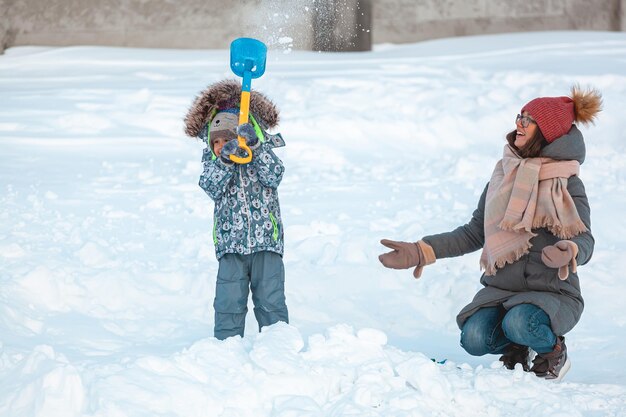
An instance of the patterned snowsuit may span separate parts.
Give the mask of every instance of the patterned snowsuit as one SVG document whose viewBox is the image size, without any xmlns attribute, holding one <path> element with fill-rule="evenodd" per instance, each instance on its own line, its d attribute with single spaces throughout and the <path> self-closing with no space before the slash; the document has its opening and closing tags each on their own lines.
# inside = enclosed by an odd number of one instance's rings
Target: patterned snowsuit
<svg viewBox="0 0 626 417">
<path fill-rule="evenodd" d="M 288 322 L 288 314 L 284 296 L 283 229 L 277 192 L 284 170 L 283 164 L 271 149 L 273 145 L 266 141 L 254 151 L 252 163 L 244 165 L 226 165 L 214 156 L 209 147 L 205 148 L 203 156 L 204 169 L 198 183 L 215 202 L 213 236 L 219 267 L 214 304 L 215 312 L 215 336 L 220 339 L 235 335 L 243 336 L 247 311 L 248 287 L 252 289 L 255 315 L 260 328 L 281 321 Z"/>
<path fill-rule="evenodd" d="M 261 143 L 253 152 L 253 160 L 247 164 L 225 164 L 214 155 L 209 143 L 208 127 L 216 113 L 222 110 L 239 107 L 241 86 L 237 80 L 223 80 L 209 86 L 196 98 L 185 118 L 185 131 L 188 136 L 202 139 L 207 145 L 202 156 L 203 168 L 199 184 L 215 203 L 214 210 L 213 239 L 219 266 L 214 304 L 215 312 L 215 337 L 222 339 L 236 335 L 243 336 L 247 310 L 248 294 L 251 288 L 255 315 L 260 328 L 281 321 L 288 322 L 288 313 L 285 301 L 284 286 L 284 268 L 282 257 L 284 248 L 283 229 L 277 190 L 284 172 L 284 165 L 272 150 L 285 144 L 280 135 L 271 135 L 265 131 L 277 126 L 279 117 L 277 108 L 267 97 L 256 91 L 251 91 L 250 108 L 250 117 Z"/>
</svg>

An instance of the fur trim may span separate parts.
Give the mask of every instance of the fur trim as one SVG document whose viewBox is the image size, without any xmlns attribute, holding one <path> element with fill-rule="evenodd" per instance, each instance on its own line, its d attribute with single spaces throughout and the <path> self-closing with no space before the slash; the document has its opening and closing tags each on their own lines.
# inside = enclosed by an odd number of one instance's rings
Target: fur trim
<svg viewBox="0 0 626 417">
<path fill-rule="evenodd" d="M 598 114 L 602 109 L 602 97 L 600 92 L 594 88 L 590 88 L 585 91 L 584 92 L 578 84 L 571 87 L 571 98 L 574 103 L 574 109 L 575 121 L 585 124 L 594 123 Z"/>
<path fill-rule="evenodd" d="M 191 137 L 197 137 L 204 127 L 218 111 L 239 106 L 241 91 L 241 84 L 236 80 L 229 79 L 220 81 L 209 86 L 197 96 L 184 119 L 185 125 L 185 133 Z M 250 103 L 250 111 L 258 122 L 266 129 L 275 127 L 278 123 L 279 119 L 279 114 L 275 105 L 264 95 L 252 89 Z"/>
</svg>

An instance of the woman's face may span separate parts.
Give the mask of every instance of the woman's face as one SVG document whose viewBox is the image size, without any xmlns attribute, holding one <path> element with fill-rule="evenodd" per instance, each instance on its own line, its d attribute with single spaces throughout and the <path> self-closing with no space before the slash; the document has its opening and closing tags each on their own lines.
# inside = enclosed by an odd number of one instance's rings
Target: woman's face
<svg viewBox="0 0 626 417">
<path fill-rule="evenodd" d="M 518 149 L 523 149 L 530 140 L 534 136 L 537 129 L 537 125 L 535 121 L 531 118 L 527 111 L 524 111 L 520 118 L 518 114 L 516 121 L 517 130 L 516 132 L 516 136 L 514 144 Z"/>
</svg>

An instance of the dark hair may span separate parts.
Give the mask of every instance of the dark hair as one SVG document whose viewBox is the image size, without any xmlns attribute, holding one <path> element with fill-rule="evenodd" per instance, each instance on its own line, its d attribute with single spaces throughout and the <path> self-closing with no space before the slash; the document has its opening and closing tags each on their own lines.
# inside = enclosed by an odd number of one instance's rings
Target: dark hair
<svg viewBox="0 0 626 417">
<path fill-rule="evenodd" d="M 523 158 L 531 158 L 538 157 L 541 151 L 548 143 L 538 126 L 533 136 L 521 150 L 517 148 L 514 143 L 516 138 L 517 130 L 513 130 L 506 135 L 506 139 L 510 146 L 517 151 L 518 154 Z"/>
</svg>

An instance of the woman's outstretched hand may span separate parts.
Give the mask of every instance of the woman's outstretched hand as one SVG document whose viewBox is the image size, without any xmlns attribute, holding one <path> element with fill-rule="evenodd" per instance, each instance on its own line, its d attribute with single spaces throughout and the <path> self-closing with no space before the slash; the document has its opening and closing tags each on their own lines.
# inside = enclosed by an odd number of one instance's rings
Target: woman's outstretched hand
<svg viewBox="0 0 626 417">
<path fill-rule="evenodd" d="M 379 260 L 385 267 L 395 269 L 407 269 L 412 267 L 416 267 L 413 272 L 414 278 L 420 278 L 423 267 L 424 266 L 435 262 L 434 253 L 429 245 L 423 242 L 410 242 L 394 241 L 386 239 L 382 239 L 380 243 L 388 248 L 392 249 L 392 251 L 379 255 Z M 425 256 L 425 249 L 427 253 Z"/>
</svg>

